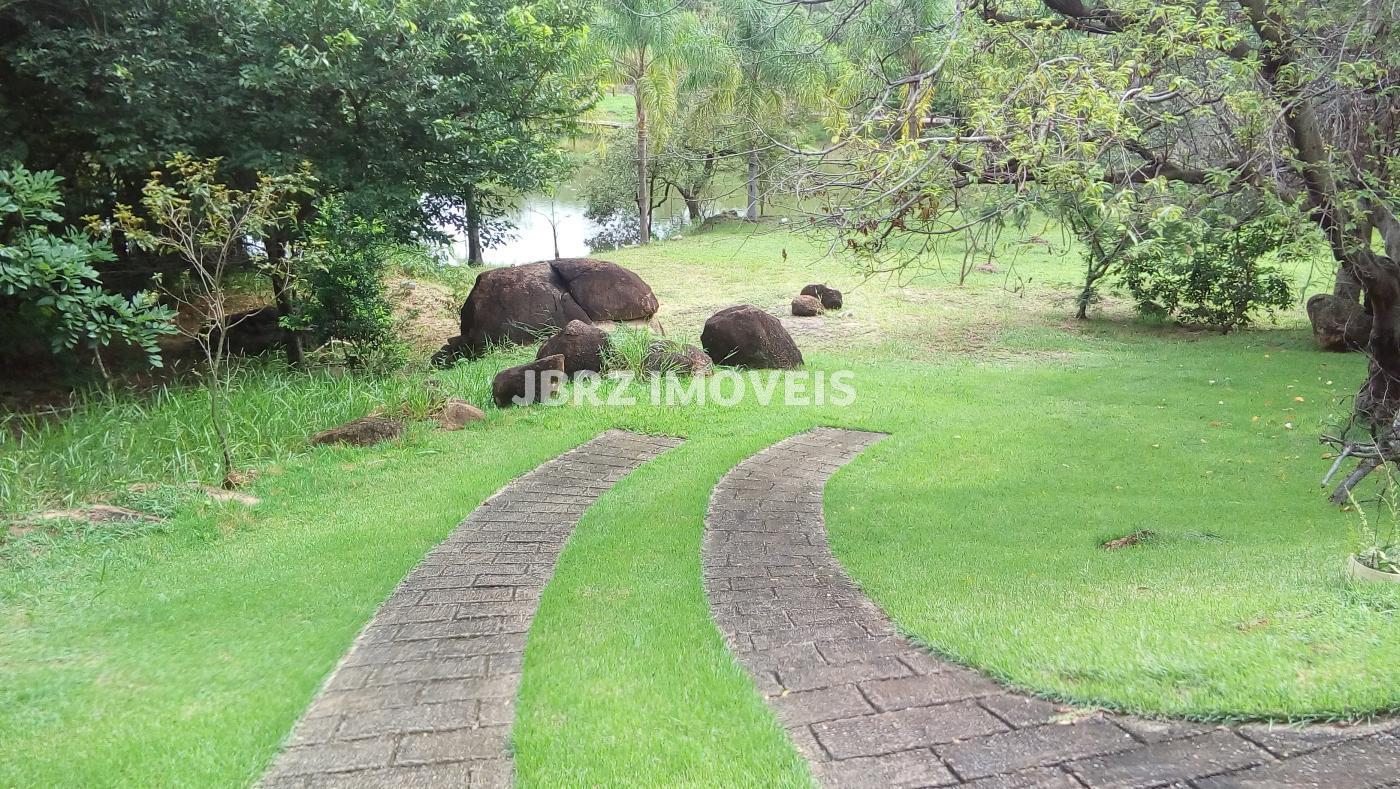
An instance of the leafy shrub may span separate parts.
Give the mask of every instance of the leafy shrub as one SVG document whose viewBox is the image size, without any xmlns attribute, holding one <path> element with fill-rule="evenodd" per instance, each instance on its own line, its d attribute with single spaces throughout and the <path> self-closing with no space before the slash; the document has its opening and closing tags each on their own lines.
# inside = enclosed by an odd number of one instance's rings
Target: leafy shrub
<svg viewBox="0 0 1400 789">
<path fill-rule="evenodd" d="M 322 202 L 318 216 L 309 229 L 310 240 L 305 254 L 308 262 L 304 285 L 305 291 L 297 321 L 330 344 L 331 349 L 342 353 L 345 363 L 351 366 L 390 368 L 403 364 L 407 349 L 396 339 L 393 310 L 387 298 L 383 277 L 390 246 L 383 225 L 376 221 L 349 213 L 338 198 L 328 198 Z"/>
<path fill-rule="evenodd" d="M 144 292 L 127 297 L 104 290 L 96 266 L 116 259 L 109 247 L 70 227 L 59 234 L 50 228 L 63 220 L 54 210 L 62 205 L 59 189 L 60 178 L 48 171 L 32 172 L 18 165 L 11 170 L 0 170 L 0 305 L 9 300 L 18 304 L 3 309 L 6 336 L 46 337 L 55 354 L 76 349 L 81 344 L 98 348 L 120 340 L 141 348 L 152 365 L 161 366 L 158 338 L 171 331 L 174 311 L 158 303 L 155 294 Z"/>
<path fill-rule="evenodd" d="M 1251 324 L 1260 311 L 1272 318 L 1277 311 L 1292 306 L 1294 295 L 1289 279 L 1275 266 L 1264 262 L 1270 255 L 1279 261 L 1300 253 L 1296 228 L 1284 219 L 1265 216 L 1230 225 L 1208 223 L 1194 227 L 1192 232 L 1145 247 L 1143 252 L 1125 259 L 1119 278 L 1136 302 L 1139 313 L 1173 318 L 1183 323 L 1207 326 L 1226 332 Z"/>
</svg>

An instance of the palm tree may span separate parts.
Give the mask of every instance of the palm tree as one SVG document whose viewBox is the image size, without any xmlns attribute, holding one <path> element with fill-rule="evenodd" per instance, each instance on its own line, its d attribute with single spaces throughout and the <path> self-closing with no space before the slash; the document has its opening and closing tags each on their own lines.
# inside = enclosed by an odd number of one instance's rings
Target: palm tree
<svg viewBox="0 0 1400 789">
<path fill-rule="evenodd" d="M 651 211 L 649 160 L 653 124 L 664 134 L 664 123 L 676 112 L 677 95 L 687 74 L 704 74 L 710 48 L 702 45 L 703 32 L 695 13 L 677 10 L 671 0 L 605 0 L 591 32 L 592 39 L 600 46 L 610 63 L 616 80 L 630 87 L 634 97 L 637 177 L 637 202 L 640 224 L 640 244 L 650 241 Z"/>
<path fill-rule="evenodd" d="M 725 35 L 729 55 L 739 76 L 729 100 L 735 114 L 747 128 L 740 134 L 743 149 L 747 152 L 747 219 L 756 220 L 759 214 L 760 154 L 767 131 L 786 123 L 794 109 L 815 104 L 825 95 L 833 68 L 828 46 L 803 14 L 788 5 L 756 0 L 725 0 L 723 6 L 728 22 Z"/>
</svg>

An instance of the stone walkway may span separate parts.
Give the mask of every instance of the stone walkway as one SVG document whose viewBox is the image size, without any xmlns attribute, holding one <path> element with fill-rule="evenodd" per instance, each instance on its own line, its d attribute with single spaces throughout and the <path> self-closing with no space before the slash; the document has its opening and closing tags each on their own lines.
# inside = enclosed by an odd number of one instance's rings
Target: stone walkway
<svg viewBox="0 0 1400 789">
<path fill-rule="evenodd" d="M 286 747 L 262 781 L 266 788 L 509 786 L 512 777 L 509 736 L 527 632 L 542 591 L 573 528 L 596 498 L 642 463 L 679 444 L 680 440 L 639 435 L 612 430 L 524 475 L 481 505 L 403 581 L 364 629 L 296 727 Z"/>
<path fill-rule="evenodd" d="M 852 583 L 827 549 L 821 496 L 827 478 L 882 435 L 831 429 L 818 429 L 782 441 L 739 464 L 714 488 L 704 538 L 704 583 L 715 621 L 822 784 L 830 786 L 1122 787 L 1347 787 L 1400 786 L 1400 721 L 1350 727 L 1216 727 L 1073 710 L 1013 692 L 965 668 L 940 660 L 899 635 L 888 618 Z"/>
</svg>

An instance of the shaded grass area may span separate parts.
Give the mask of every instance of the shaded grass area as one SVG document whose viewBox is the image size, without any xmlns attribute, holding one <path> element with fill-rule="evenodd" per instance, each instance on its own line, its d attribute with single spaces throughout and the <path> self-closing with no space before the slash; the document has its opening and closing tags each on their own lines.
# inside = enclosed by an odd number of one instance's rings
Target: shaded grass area
<svg viewBox="0 0 1400 789">
<path fill-rule="evenodd" d="M 850 287 L 848 270 L 803 241 L 738 226 L 615 256 L 657 287 L 669 335 L 692 341 L 709 306 L 744 301 L 770 307 L 813 278 L 844 287 L 851 313 L 815 323 L 831 334 L 798 334 L 812 370 L 853 369 L 859 398 L 851 408 L 660 406 L 489 409 L 486 424 L 444 434 L 417 423 L 402 442 L 374 449 L 305 449 L 306 434 L 382 405 L 420 417 L 428 379 L 439 394 L 486 402 L 490 375 L 530 349 L 403 379 L 309 377 L 250 367 L 236 384 L 243 457 L 263 471 L 250 490 L 264 501 L 252 509 L 200 500 L 169 504 L 169 522 L 125 535 L 56 534 L 0 560 L 0 785 L 238 785 L 253 782 L 350 640 L 403 575 L 485 497 L 515 476 L 610 427 L 687 436 L 688 443 L 639 469 L 595 504 L 564 551 L 531 633 L 513 743 L 521 785 L 801 785 L 804 767 L 712 626 L 700 583 L 700 541 L 710 488 L 736 462 L 785 436 L 823 423 L 892 433 L 834 477 L 825 502 L 834 548 L 855 578 L 917 639 L 1009 682 L 1080 703 L 1200 717 L 1340 717 L 1400 707 L 1400 590 L 1367 590 L 1341 582 L 1348 526 L 1315 486 L 1326 465 L 1314 438 L 1322 421 L 1361 376 L 1362 359 L 1316 354 L 1298 328 L 1225 337 L 1110 321 L 1066 328 L 1053 307 L 1054 287 L 1020 296 L 987 281 L 963 289 Z M 206 471 L 198 392 L 175 391 L 135 403 L 100 400 L 0 453 L 2 483 L 30 502 L 146 481 L 197 478 Z M 1109 553 L 1099 543 L 1147 527 L 1159 540 Z M 987 314 L 996 355 L 945 338 L 982 335 Z M 846 321 L 874 325 L 873 336 L 831 330 Z"/>
</svg>

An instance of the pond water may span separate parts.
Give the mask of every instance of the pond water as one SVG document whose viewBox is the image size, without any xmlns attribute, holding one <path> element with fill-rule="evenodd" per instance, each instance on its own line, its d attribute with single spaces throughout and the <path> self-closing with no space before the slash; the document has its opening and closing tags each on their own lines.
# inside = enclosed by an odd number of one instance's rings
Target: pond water
<svg viewBox="0 0 1400 789">
<path fill-rule="evenodd" d="M 559 257 L 582 257 L 601 250 L 609 250 L 635 242 L 635 228 L 606 227 L 588 218 L 584 201 L 568 184 L 553 197 L 541 194 L 529 195 L 520 200 L 517 207 L 508 217 L 515 229 L 501 242 L 482 251 L 486 264 L 515 265 L 555 258 L 556 237 Z M 654 238 L 667 238 L 683 230 L 688 222 L 683 202 L 671 199 L 654 213 L 652 233 Z M 466 238 L 457 238 L 451 246 L 451 256 L 464 263 L 467 257 Z M 707 213 L 714 213 L 723 209 L 707 204 Z"/>
</svg>

